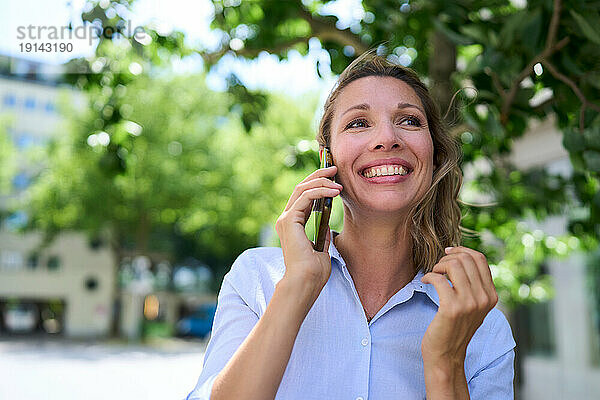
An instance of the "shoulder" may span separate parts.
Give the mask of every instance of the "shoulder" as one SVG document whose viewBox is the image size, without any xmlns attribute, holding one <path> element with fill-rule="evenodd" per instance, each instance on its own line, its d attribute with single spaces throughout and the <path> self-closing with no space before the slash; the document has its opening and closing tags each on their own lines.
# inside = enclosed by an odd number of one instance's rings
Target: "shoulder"
<svg viewBox="0 0 600 400">
<path fill-rule="evenodd" d="M 246 250 L 237 257 L 232 266 L 224 278 L 245 301 L 260 315 L 268 303 L 274 291 L 276 283 L 280 281 L 284 274 L 285 268 L 282 251 L 280 247 L 259 247 Z"/>
<path fill-rule="evenodd" d="M 281 248 L 277 247 L 258 247 L 248 249 L 241 253 L 234 262 L 230 270 L 226 275 L 228 279 L 233 281 L 241 279 L 247 279 L 251 277 L 271 276 L 275 277 L 282 276 L 285 271 L 285 266 L 283 260 L 283 256 Z"/>
</svg>

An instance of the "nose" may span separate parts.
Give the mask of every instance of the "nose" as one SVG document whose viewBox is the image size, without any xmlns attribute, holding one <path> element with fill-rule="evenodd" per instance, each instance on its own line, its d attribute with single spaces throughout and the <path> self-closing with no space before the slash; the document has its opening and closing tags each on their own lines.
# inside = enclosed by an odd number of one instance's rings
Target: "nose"
<svg viewBox="0 0 600 400">
<path fill-rule="evenodd" d="M 375 133 L 371 142 L 371 146 L 370 146 L 372 150 L 386 150 L 399 149 L 403 147 L 403 143 L 397 131 L 392 123 L 386 123 L 380 125 L 375 131 Z"/>
</svg>

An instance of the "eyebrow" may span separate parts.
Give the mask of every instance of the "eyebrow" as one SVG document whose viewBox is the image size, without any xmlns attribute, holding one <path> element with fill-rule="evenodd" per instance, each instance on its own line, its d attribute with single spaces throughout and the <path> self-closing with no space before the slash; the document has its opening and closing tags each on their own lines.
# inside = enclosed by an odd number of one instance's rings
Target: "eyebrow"
<svg viewBox="0 0 600 400">
<path fill-rule="evenodd" d="M 369 110 L 370 106 L 366 103 L 362 103 L 351 107 L 346 110 L 342 115 L 342 116 L 351 111 L 356 109 L 363 110 Z M 399 103 L 397 107 L 397 109 L 411 108 L 415 108 L 419 110 L 424 114 L 426 114 L 423 109 L 419 106 L 411 103 Z"/>
</svg>

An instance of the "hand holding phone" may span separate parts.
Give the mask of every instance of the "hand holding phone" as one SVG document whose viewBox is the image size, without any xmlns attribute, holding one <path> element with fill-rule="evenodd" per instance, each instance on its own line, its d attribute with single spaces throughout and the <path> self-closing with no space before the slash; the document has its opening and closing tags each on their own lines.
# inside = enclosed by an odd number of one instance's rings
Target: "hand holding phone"
<svg viewBox="0 0 600 400">
<path fill-rule="evenodd" d="M 327 232 L 329 229 L 329 222 L 331 211 L 333 198 L 329 197 L 316 199 L 314 202 L 312 211 L 315 217 L 315 235 L 313 245 L 314 249 L 320 252 L 324 251 L 324 245 Z M 324 147 L 322 153 L 320 164 L 320 168 L 325 168 L 333 166 L 333 159 L 330 151 L 328 147 Z M 335 178 L 331 177 L 330 179 L 335 182 Z"/>
<path fill-rule="evenodd" d="M 321 289 L 328 280 L 331 272 L 331 259 L 327 252 L 315 251 L 315 243 L 307 236 L 306 227 L 316 200 L 339 195 L 343 189 L 341 185 L 335 182 L 332 178 L 337 172 L 337 168 L 333 165 L 328 168 L 319 168 L 306 177 L 303 181 L 296 185 L 282 213 L 275 223 L 275 228 L 280 240 L 286 270 L 284 276 L 289 281 L 307 281 L 317 285 Z M 324 223 L 320 240 L 324 240 L 322 248 L 327 246 L 329 236 L 327 226 L 328 215 L 325 209 L 326 216 L 321 212 L 319 224 Z M 323 163 L 327 162 L 326 157 Z"/>
</svg>

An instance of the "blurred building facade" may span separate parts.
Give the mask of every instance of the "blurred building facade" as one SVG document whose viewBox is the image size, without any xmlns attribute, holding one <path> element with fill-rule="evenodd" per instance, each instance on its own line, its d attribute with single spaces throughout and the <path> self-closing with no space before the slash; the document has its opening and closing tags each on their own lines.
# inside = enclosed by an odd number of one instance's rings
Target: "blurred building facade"
<svg viewBox="0 0 600 400">
<path fill-rule="evenodd" d="M 10 332 L 10 317 L 12 312 L 16 316 L 29 312 L 35 321 L 34 332 L 61 333 L 73 337 L 96 337 L 108 335 L 111 325 L 115 284 L 114 260 L 109 249 L 90 242 L 85 235 L 78 233 L 62 234 L 48 246 L 43 246 L 43 236 L 38 233 L 21 234 L 15 231 L 28 220 L 25 211 L 17 211 L 7 217 L 0 228 L 0 329 Z M 72 102 L 82 102 L 82 97 L 69 86 L 59 84 L 60 71 L 49 69 L 47 65 L 26 60 L 0 57 L 0 115 L 8 119 L 7 131 L 18 152 L 24 152 L 37 146 L 42 146 L 54 135 L 59 134 L 62 119 L 57 109 L 59 97 L 66 94 Z M 0 198 L 0 207 L 5 211 L 10 203 L 17 203 L 40 166 L 29 164 L 25 158 L 18 160 L 17 173 L 13 180 L 13 192 Z"/>
<path fill-rule="evenodd" d="M 93 249 L 85 236 L 77 233 L 61 234 L 48 247 L 38 250 L 42 237 L 37 233 L 17 234 L 6 231 L 0 231 L 0 297 L 5 301 L 3 313 L 7 315 L 10 302 L 36 304 L 39 312 L 47 304 L 58 303 L 60 306 L 59 315 L 50 315 L 49 318 L 57 320 L 53 326 L 44 324 L 45 318 L 35 322 L 41 324 L 40 328 L 50 333 L 64 332 L 68 337 L 99 337 L 108 335 L 111 325 L 115 274 L 113 268 L 114 260 L 110 251 L 105 247 Z"/>
<path fill-rule="evenodd" d="M 521 307 L 513 313 L 512 322 L 521 357 L 521 398 L 529 400 L 548 399 L 600 399 L 600 337 L 598 288 L 590 283 L 595 279 L 589 265 L 594 262 L 589 254 L 576 253 L 566 259 L 552 259 L 546 261 L 543 270 L 552 276 L 555 290 L 555 298 L 546 303 Z M 523 169 L 539 166 L 543 166 L 550 171 L 566 177 L 571 176 L 572 168 L 569 156 L 562 144 L 562 134 L 555 129 L 555 121 L 551 118 L 541 123 L 533 123 L 527 134 L 514 143 L 511 161 Z M 549 218 L 537 227 L 549 235 L 558 236 L 567 233 L 567 216 Z M 532 227 L 536 229 L 535 222 L 528 221 Z"/>
</svg>

